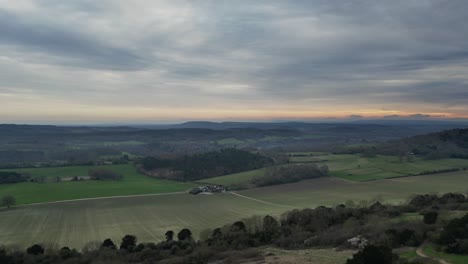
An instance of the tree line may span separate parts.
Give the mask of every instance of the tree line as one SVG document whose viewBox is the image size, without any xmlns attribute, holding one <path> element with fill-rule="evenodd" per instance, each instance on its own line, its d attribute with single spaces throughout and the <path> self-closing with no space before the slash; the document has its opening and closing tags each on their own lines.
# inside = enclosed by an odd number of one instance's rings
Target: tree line
<svg viewBox="0 0 468 264">
<path fill-rule="evenodd" d="M 29 174 L 21 173 L 6 171 L 0 171 L 0 184 L 7 184 L 12 183 L 25 182 L 30 180 L 31 179 L 31 175 Z"/>
<path fill-rule="evenodd" d="M 420 135 L 391 141 L 379 144 L 375 146 L 361 146 L 338 151 L 341 153 L 361 153 L 367 156 L 374 156 L 378 154 L 385 155 L 391 155 L 398 156 L 401 161 L 406 160 L 411 161 L 413 156 L 417 156 L 427 159 L 436 159 L 451 158 L 468 159 L 468 129 L 454 129 L 425 135 Z"/>
</svg>

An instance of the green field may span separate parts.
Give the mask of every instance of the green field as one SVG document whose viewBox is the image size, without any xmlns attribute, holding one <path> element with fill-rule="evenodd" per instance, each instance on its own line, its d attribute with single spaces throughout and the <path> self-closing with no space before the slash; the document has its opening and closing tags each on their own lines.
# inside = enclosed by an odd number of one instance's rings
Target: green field
<svg viewBox="0 0 468 264">
<path fill-rule="evenodd" d="M 424 254 L 433 259 L 432 263 L 439 263 L 439 261 L 434 261 L 437 260 L 442 260 L 446 261 L 451 264 L 464 264 L 468 263 L 468 255 L 463 255 L 449 254 L 439 251 L 437 251 L 433 245 L 427 245 L 422 248 L 423 255 Z M 400 256 L 408 260 L 413 259 L 421 259 L 416 252 L 416 248 L 409 248 L 409 249 L 404 251 L 404 252 L 399 254 Z"/>
<path fill-rule="evenodd" d="M 438 259 L 442 259 L 452 264 L 464 264 L 468 263 L 468 255 L 461 255 L 449 254 L 435 250 L 436 249 L 432 246 L 425 246 L 423 249 L 424 254 L 425 254 L 430 257 Z"/>
<path fill-rule="evenodd" d="M 98 181 L 56 182 L 34 183 L 30 182 L 11 184 L 4 184 L 0 185 L 0 196 L 7 195 L 13 195 L 17 200 L 17 204 L 26 204 L 86 198 L 102 197 L 124 195 L 132 195 L 177 192 L 184 191 L 195 186 L 195 184 L 155 179 L 139 174 L 133 166 L 129 164 L 121 165 L 85 166 L 42 168 L 15 169 L 15 171 L 31 173 L 34 176 L 44 176 L 49 178 L 58 177 L 85 176 L 89 168 L 106 168 L 117 172 L 123 175 L 122 181 Z"/>
<path fill-rule="evenodd" d="M 335 178 L 323 178 L 296 183 L 238 191 L 239 196 L 230 193 L 209 195 L 167 194 L 135 197 L 113 198 L 24 206 L 0 211 L 0 244 L 14 244 L 26 246 L 36 242 L 43 242 L 80 248 L 88 241 L 102 240 L 109 237 L 118 241 L 124 234 L 134 234 L 143 242 L 163 239 L 164 232 L 170 229 L 175 231 L 188 226 L 196 236 L 204 229 L 220 226 L 249 216 L 270 214 L 277 215 L 294 208 L 315 207 L 321 205 L 337 205 L 351 199 L 355 201 L 370 200 L 376 197 L 392 203 L 405 202 L 410 195 L 430 193 L 465 192 L 468 173 L 464 172 L 452 173 L 364 182 L 355 182 L 345 181 Z M 115 191 L 120 194 L 126 188 Z M 131 191 L 133 187 L 128 187 L 127 193 Z"/>
<path fill-rule="evenodd" d="M 400 162 L 398 157 L 392 156 L 378 156 L 370 158 L 359 155 L 345 154 L 338 154 L 336 155 L 323 155 L 313 156 L 291 157 L 291 162 L 300 163 L 309 163 L 326 164 L 330 170 L 330 176 L 338 177 L 344 179 L 354 181 L 364 181 L 404 176 L 415 175 L 424 172 L 429 171 L 460 168 L 468 167 L 468 161 L 465 159 L 453 159 L 425 160 L 414 157 L 414 160 L 410 162 L 406 161 Z"/>
<path fill-rule="evenodd" d="M 352 181 L 366 181 L 408 176 L 417 175 L 422 172 L 438 170 L 460 168 L 464 168 L 468 167 L 468 160 L 461 159 L 424 160 L 416 158 L 411 162 L 400 162 L 397 156 L 378 156 L 373 158 L 361 157 L 360 155 L 344 154 L 328 154 L 321 152 L 294 152 L 289 154 L 291 163 L 315 163 L 319 165 L 327 165 L 330 170 L 330 176 Z M 201 180 L 202 182 L 232 186 L 248 186 L 252 179 L 265 173 L 265 168 Z"/>
</svg>

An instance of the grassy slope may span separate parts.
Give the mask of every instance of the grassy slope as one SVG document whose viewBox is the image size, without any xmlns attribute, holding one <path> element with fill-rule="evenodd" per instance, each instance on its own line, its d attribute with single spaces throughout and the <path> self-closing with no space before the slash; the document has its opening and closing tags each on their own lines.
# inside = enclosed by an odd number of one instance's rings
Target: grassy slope
<svg viewBox="0 0 468 264">
<path fill-rule="evenodd" d="M 98 167 L 108 168 L 120 173 L 125 177 L 120 181 L 91 181 L 69 182 L 24 183 L 10 184 L 4 184 L 0 185 L 0 196 L 9 194 L 15 196 L 18 204 L 23 204 L 45 202 L 74 199 L 100 197 L 124 195 L 151 194 L 183 191 L 194 186 L 193 184 L 162 180 L 152 178 L 139 174 L 133 166 L 128 164 L 122 165 L 106 165 Z M 48 177 L 57 176 L 62 176 L 66 177 L 71 176 L 86 175 L 90 166 L 79 166 L 75 167 L 45 168 L 23 169 L 34 175 L 43 175 Z"/>
<path fill-rule="evenodd" d="M 458 191 L 465 191 L 468 173 L 457 172 L 437 175 L 403 178 L 360 183 L 343 181 L 335 178 L 316 179 L 297 183 L 241 191 L 237 193 L 268 202 L 264 203 L 230 194 L 200 195 L 194 196 L 187 194 L 173 194 L 158 196 L 104 199 L 20 207 L 9 210 L 0 211 L 0 242 L 7 244 L 16 244 L 27 246 L 34 242 L 49 242 L 81 248 L 87 241 L 102 240 L 109 237 L 117 241 L 125 234 L 136 234 L 141 242 L 163 239 L 164 232 L 170 229 L 176 231 L 188 226 L 196 236 L 203 229 L 216 227 L 248 216 L 269 214 L 276 215 L 294 208 L 313 207 L 321 205 L 336 205 L 350 199 L 357 201 L 371 199 L 379 195 L 385 200 L 396 203 L 405 201 L 410 194 Z"/>
</svg>

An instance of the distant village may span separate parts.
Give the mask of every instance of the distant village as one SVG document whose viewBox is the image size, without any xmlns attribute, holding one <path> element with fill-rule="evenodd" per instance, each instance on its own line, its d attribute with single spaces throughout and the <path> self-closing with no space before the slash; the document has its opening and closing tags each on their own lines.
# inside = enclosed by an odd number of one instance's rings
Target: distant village
<svg viewBox="0 0 468 264">
<path fill-rule="evenodd" d="M 225 187 L 222 185 L 215 185 L 211 184 L 213 185 L 209 185 L 197 187 L 189 191 L 189 193 L 194 195 L 201 194 L 221 193 L 227 191 L 226 187 Z"/>
</svg>

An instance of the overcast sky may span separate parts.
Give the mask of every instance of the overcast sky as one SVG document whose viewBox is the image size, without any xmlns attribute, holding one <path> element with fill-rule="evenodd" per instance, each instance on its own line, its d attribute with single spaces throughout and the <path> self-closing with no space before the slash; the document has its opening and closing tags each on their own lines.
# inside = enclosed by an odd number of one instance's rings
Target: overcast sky
<svg viewBox="0 0 468 264">
<path fill-rule="evenodd" d="M 433 1 L 424 0 L 380 1 L 289 1 L 255 0 L 171 1 L 85 0 L 81 1 L 45 0 L 0 0 L 0 123 L 145 122 L 167 122 L 189 120 L 252 120 L 307 119 L 351 116 L 355 117 L 410 116 L 420 118 L 439 118 L 468 117 L 468 1 L 459 0 Z"/>
</svg>

